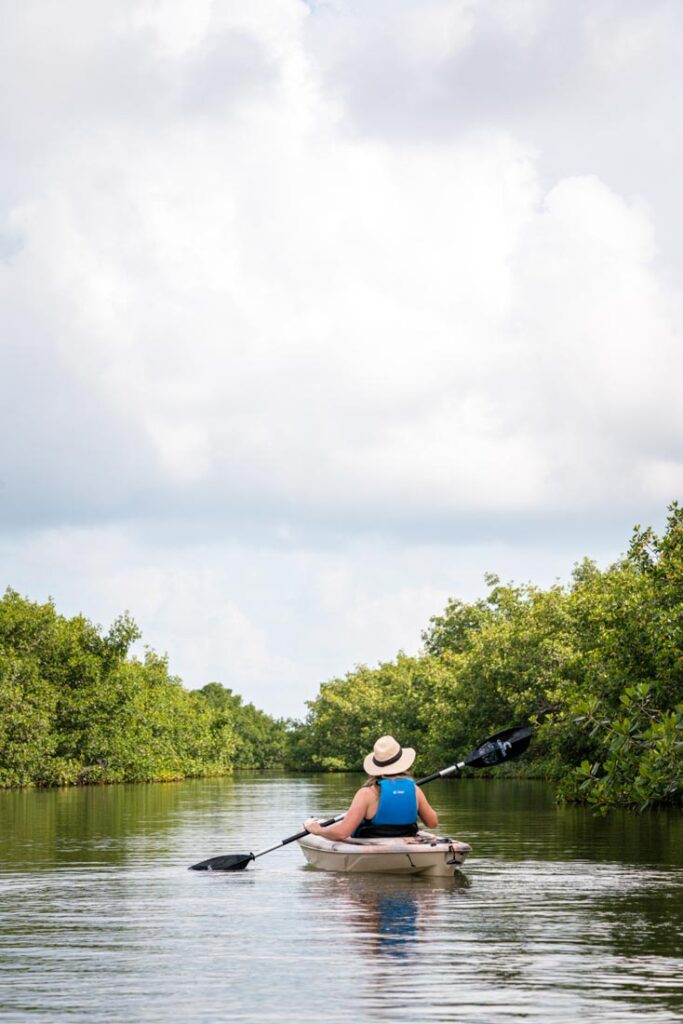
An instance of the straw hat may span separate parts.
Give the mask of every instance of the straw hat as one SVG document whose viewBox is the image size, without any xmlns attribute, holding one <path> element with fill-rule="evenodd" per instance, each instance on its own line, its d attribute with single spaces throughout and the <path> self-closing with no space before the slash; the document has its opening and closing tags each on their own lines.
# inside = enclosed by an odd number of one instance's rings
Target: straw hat
<svg viewBox="0 0 683 1024">
<path fill-rule="evenodd" d="M 379 738 L 375 744 L 372 752 L 364 759 L 364 771 L 371 776 L 396 775 L 407 771 L 415 761 L 416 753 L 413 748 L 402 748 L 398 742 L 391 736 L 384 736 Z"/>
</svg>

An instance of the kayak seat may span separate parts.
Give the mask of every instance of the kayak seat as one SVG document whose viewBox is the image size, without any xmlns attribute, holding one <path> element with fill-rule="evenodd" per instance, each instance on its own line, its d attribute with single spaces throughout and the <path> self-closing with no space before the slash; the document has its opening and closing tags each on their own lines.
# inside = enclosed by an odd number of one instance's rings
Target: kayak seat
<svg viewBox="0 0 683 1024">
<path fill-rule="evenodd" d="M 381 825 L 376 825 L 366 821 L 360 824 L 354 833 L 354 838 L 364 839 L 377 838 L 394 838 L 415 836 L 418 832 L 418 828 L 417 823 L 393 825 L 389 824 Z"/>
</svg>

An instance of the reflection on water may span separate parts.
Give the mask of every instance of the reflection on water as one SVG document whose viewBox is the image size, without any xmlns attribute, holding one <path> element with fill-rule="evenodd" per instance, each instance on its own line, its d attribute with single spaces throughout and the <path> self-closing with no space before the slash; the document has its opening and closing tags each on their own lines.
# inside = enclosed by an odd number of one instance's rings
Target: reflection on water
<svg viewBox="0 0 683 1024">
<path fill-rule="evenodd" d="M 473 854 L 455 879 L 331 874 L 309 868 L 295 845 L 269 855 L 242 874 L 208 875 L 186 871 L 200 857 L 260 848 L 294 831 L 307 815 L 343 810 L 356 786 L 356 777 L 245 775 L 177 784 L 0 794 L 0 1021 L 82 1024 L 102 1019 L 111 1022 L 333 1021 L 436 1021 L 483 1022 L 680 1022 L 683 1018 L 683 816 L 677 813 L 617 814 L 598 820 L 581 808 L 558 808 L 543 784 L 506 781 L 458 781 L 434 784 L 429 795 L 440 811 L 444 830 L 473 844 Z"/>
<path fill-rule="evenodd" d="M 418 876 L 340 875 L 326 874 L 335 890 L 327 897 L 338 902 L 350 932 L 363 941 L 363 953 L 404 959 L 414 952 L 416 939 L 433 920 L 437 903 L 448 893 L 455 893 L 471 885 L 463 872 L 457 872 L 454 877 L 429 879 Z M 308 866 L 305 871 L 316 871 Z"/>
</svg>

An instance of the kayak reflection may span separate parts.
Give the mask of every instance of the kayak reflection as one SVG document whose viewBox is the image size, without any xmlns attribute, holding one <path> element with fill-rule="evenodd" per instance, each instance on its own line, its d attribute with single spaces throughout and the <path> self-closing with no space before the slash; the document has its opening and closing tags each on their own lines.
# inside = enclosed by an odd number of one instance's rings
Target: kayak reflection
<svg viewBox="0 0 683 1024">
<path fill-rule="evenodd" d="M 418 942 L 428 933 L 429 920 L 433 920 L 437 907 L 466 890 L 471 883 L 463 873 L 457 872 L 454 876 L 447 878 L 426 879 L 412 876 L 352 875 L 337 876 L 334 880 L 336 904 L 357 938 L 361 940 L 363 951 L 380 957 L 406 958 L 412 955 Z"/>
</svg>

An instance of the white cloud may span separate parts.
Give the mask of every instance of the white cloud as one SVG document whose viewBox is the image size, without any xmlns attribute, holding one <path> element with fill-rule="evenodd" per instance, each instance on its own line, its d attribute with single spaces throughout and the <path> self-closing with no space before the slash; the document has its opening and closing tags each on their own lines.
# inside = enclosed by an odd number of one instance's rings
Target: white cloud
<svg viewBox="0 0 683 1024">
<path fill-rule="evenodd" d="M 141 656 L 144 644 L 169 655 L 169 668 L 193 688 L 217 680 L 275 714 L 301 716 L 321 681 L 347 673 L 356 664 L 392 659 L 399 649 L 415 654 L 430 616 L 441 611 L 451 593 L 470 600 L 482 592 L 482 572 L 496 569 L 505 578 L 528 579 L 549 585 L 584 552 L 534 540 L 512 545 L 500 542 L 439 544 L 411 542 L 394 545 L 380 538 L 368 538 L 334 550 L 327 547 L 304 549 L 226 540 L 189 543 L 151 541 L 120 527 L 36 530 L 21 543 L 0 540 L 0 559 L 5 577 L 21 593 L 41 602 L 52 596 L 62 615 L 82 613 L 106 629 L 116 616 L 129 609 L 142 631 L 144 640 L 135 647 Z"/>
<path fill-rule="evenodd" d="M 669 96 L 679 73 L 671 58 L 670 29 L 681 17 L 670 4 L 562 8 L 544 2 L 414 3 L 191 3 L 169 0 L 101 9 L 67 0 L 52 9 L 27 1 L 8 18 L 9 57 L 0 71 L 7 143 L 0 273 L 0 428 L 8 443 L 0 466 L 0 518 L 8 532 L 7 571 L 44 592 L 31 548 L 82 531 L 90 554 L 82 593 L 74 582 L 64 589 L 66 602 L 110 608 L 100 597 L 106 579 L 117 608 L 129 605 L 192 682 L 215 675 L 265 698 L 272 685 L 310 693 L 315 679 L 360 660 L 389 655 L 411 631 L 414 645 L 430 604 L 498 565 L 472 562 L 495 543 L 517 544 L 533 566 L 527 536 L 555 537 L 558 572 L 610 535 L 615 553 L 625 543 L 624 524 L 659 515 L 682 481 L 680 302 L 667 224 L 680 216 L 680 202 L 646 153 L 634 179 L 621 169 L 635 126 L 651 141 L 652 120 L 629 77 L 662 104 L 661 146 L 678 153 Z M 114 531 L 121 571 L 97 560 L 99 530 Z M 444 578 L 437 568 L 449 543 L 467 569 Z M 296 579 L 286 614 L 272 610 L 270 593 L 287 593 Z M 70 560 L 55 558 L 43 571 L 57 582 Z M 249 586 L 226 585 L 224 560 Z M 316 620 L 316 636 L 292 624 L 300 615 Z M 380 537 L 377 557 L 362 555 L 370 537 Z M 378 578 L 364 588 L 370 564 Z"/>
</svg>

